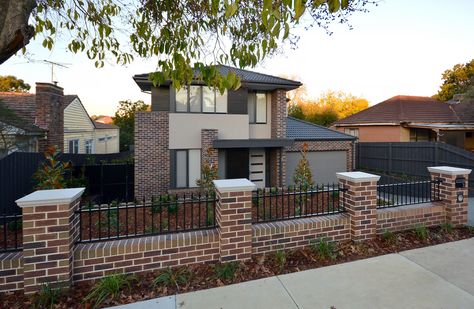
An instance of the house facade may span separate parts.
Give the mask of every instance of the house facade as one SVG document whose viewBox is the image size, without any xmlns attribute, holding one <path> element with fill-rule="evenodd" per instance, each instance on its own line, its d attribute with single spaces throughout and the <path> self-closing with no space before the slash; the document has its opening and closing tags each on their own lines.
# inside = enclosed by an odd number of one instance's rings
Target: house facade
<svg viewBox="0 0 474 309">
<path fill-rule="evenodd" d="M 135 120 L 135 176 L 136 196 L 146 196 L 171 190 L 196 187 L 196 180 L 200 179 L 202 162 L 209 162 L 218 167 L 218 178 L 248 178 L 259 187 L 282 186 L 287 182 L 287 151 L 293 147 L 295 152 L 299 151 L 293 138 L 287 136 L 287 106 L 286 91 L 298 88 L 302 84 L 299 82 L 259 73 L 219 65 L 220 74 L 225 75 L 231 71 L 235 72 L 241 79 L 242 86 L 237 90 L 228 90 L 222 94 L 196 81 L 189 86 L 176 90 L 168 82 L 156 88 L 148 78 L 148 74 L 135 75 L 134 80 L 142 90 L 150 93 L 152 99 L 151 111 L 137 113 Z"/>
<path fill-rule="evenodd" d="M 16 139 L 16 146 L 5 153 L 16 151 L 35 152 L 43 152 L 48 145 L 56 145 L 61 152 L 72 153 L 112 153 L 119 152 L 119 128 L 109 124 L 96 123 L 92 121 L 77 95 L 64 95 L 63 88 L 51 83 L 36 83 L 35 94 L 29 93 L 0 92 L 0 99 L 5 106 L 14 113 L 15 117 L 0 117 L 2 132 L 8 131 L 9 139 Z"/>
<path fill-rule="evenodd" d="M 442 102 L 429 97 L 409 96 L 395 96 L 358 113 L 336 122 L 332 127 L 341 132 L 355 136 L 362 142 L 406 142 L 429 141 L 441 141 L 468 150 L 474 151 L 474 117 L 468 120 L 467 113 L 461 110 L 469 109 L 467 103 L 452 103 Z"/>
</svg>

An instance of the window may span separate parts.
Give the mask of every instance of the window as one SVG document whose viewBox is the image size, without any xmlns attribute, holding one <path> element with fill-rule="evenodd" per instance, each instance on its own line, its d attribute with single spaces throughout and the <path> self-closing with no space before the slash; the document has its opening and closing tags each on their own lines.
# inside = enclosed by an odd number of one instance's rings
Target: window
<svg viewBox="0 0 474 309">
<path fill-rule="evenodd" d="M 93 152 L 93 140 L 91 139 L 85 141 L 85 153 L 88 154 L 92 154 Z"/>
<path fill-rule="evenodd" d="M 176 92 L 176 112 L 207 113 L 227 113 L 227 90 L 222 95 L 220 92 L 205 86 L 186 86 Z"/>
<path fill-rule="evenodd" d="M 200 149 L 192 149 L 188 150 L 175 150 L 175 175 L 176 187 L 178 188 L 197 187 L 196 181 L 201 178 L 201 153 Z"/>
<path fill-rule="evenodd" d="M 69 153 L 71 153 L 75 154 L 79 153 L 79 140 L 77 139 L 75 140 L 70 140 L 69 143 L 69 149 L 68 147 Z"/>
<path fill-rule="evenodd" d="M 435 134 L 432 130 L 428 129 L 414 128 L 416 129 L 410 129 L 410 140 L 411 142 L 424 141 L 434 141 L 436 140 L 436 136 Z"/>
<path fill-rule="evenodd" d="M 345 134 L 351 135 L 355 137 L 359 137 L 359 129 L 357 128 L 345 128 L 344 131 Z"/>
<path fill-rule="evenodd" d="M 263 124 L 267 122 L 267 104 L 266 93 L 249 93 L 248 98 L 248 107 L 249 123 Z"/>
</svg>

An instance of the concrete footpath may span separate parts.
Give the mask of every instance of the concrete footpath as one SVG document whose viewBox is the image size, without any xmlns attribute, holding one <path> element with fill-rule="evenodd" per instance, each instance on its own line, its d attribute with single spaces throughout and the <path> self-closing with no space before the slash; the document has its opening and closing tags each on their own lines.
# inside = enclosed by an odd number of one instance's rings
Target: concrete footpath
<svg viewBox="0 0 474 309">
<path fill-rule="evenodd" d="M 216 288 L 155 299 L 112 308 L 119 309 L 243 309 L 257 308 L 261 309 L 294 308 L 334 308 L 338 309 L 359 308 L 474 308 L 474 238 L 465 240 L 393 254 L 316 269 Z"/>
</svg>

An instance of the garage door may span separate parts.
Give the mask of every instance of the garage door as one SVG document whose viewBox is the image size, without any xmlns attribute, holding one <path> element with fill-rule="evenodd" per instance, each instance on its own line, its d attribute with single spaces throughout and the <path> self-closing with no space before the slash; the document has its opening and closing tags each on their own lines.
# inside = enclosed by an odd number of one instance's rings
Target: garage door
<svg viewBox="0 0 474 309">
<path fill-rule="evenodd" d="M 346 151 L 327 151 L 323 152 L 307 152 L 307 158 L 310 164 L 314 183 L 316 184 L 323 183 L 335 183 L 337 180 L 335 173 L 347 171 L 346 159 Z M 293 183 L 293 175 L 297 165 L 301 158 L 301 154 L 298 152 L 287 152 L 286 175 L 286 184 L 289 185 Z"/>
</svg>

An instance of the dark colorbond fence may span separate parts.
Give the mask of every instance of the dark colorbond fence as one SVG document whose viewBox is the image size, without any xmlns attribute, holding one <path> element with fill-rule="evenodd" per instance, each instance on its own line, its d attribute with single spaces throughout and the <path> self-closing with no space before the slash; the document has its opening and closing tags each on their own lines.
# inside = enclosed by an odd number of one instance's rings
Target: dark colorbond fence
<svg viewBox="0 0 474 309">
<path fill-rule="evenodd" d="M 337 184 L 328 184 L 315 186 L 307 189 L 293 187 L 287 188 L 270 188 L 260 189 L 253 192 L 252 202 L 253 204 L 252 219 L 253 223 L 269 222 L 283 220 L 340 213 L 345 211 L 344 202 L 344 194 L 346 190 Z"/>
<path fill-rule="evenodd" d="M 377 207 L 380 208 L 393 207 L 440 201 L 440 188 L 441 180 L 427 180 L 423 181 L 416 181 L 399 183 L 385 184 L 381 184 L 377 185 Z"/>
<path fill-rule="evenodd" d="M 356 167 L 360 170 L 367 170 L 379 173 L 404 175 L 418 177 L 429 177 L 429 173 L 426 167 L 435 166 L 453 166 L 470 169 L 474 169 L 474 153 L 465 150 L 451 145 L 439 142 L 403 142 L 381 143 L 357 143 L 356 158 Z M 470 177 L 469 182 L 469 192 L 471 196 L 474 195 L 474 177 Z"/>
<path fill-rule="evenodd" d="M 101 205 L 85 204 L 75 214 L 79 216 L 80 236 L 78 242 L 86 243 L 106 240 L 147 236 L 214 228 L 216 226 L 215 215 L 216 199 L 214 195 L 191 194 L 176 195 L 158 195 L 147 201 L 143 199 L 141 203 L 121 203 L 113 202 Z"/>
</svg>

